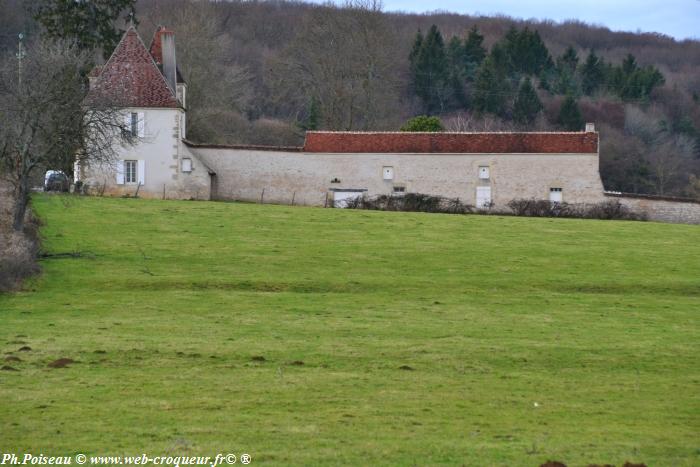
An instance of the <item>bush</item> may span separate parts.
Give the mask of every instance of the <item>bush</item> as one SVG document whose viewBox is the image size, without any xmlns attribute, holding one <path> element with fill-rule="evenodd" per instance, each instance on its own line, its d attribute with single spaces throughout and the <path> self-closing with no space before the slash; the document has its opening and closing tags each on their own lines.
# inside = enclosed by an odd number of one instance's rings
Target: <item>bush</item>
<svg viewBox="0 0 700 467">
<path fill-rule="evenodd" d="M 399 129 L 403 132 L 440 132 L 444 131 L 444 127 L 440 119 L 435 116 L 420 115 L 409 120 Z"/>
<path fill-rule="evenodd" d="M 515 216 L 540 217 L 558 217 L 573 218 L 619 220 L 645 220 L 645 216 L 635 212 L 620 203 L 616 200 L 610 200 L 598 203 L 590 204 L 553 203 L 547 200 L 525 199 L 513 199 L 507 205 Z"/>
<path fill-rule="evenodd" d="M 382 195 L 374 197 L 359 197 L 346 201 L 346 207 L 353 209 L 363 209 L 387 211 L 424 212 L 460 214 L 465 214 L 475 212 L 473 206 L 462 203 L 459 199 L 415 193 L 407 193 L 404 195 L 398 196 Z"/>
</svg>

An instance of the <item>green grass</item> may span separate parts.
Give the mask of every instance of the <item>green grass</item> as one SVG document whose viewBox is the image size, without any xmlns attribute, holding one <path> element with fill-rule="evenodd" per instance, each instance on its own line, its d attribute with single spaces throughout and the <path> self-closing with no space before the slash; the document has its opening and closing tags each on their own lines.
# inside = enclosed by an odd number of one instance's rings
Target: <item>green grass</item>
<svg viewBox="0 0 700 467">
<path fill-rule="evenodd" d="M 63 454 L 252 454 L 253 464 L 536 465 L 551 458 L 575 465 L 637 461 L 653 466 L 700 464 L 700 331 L 700 227 L 631 222 L 393 213 L 239 204 L 37 196 L 33 205 L 43 220 L 44 250 L 53 253 L 80 251 L 89 254 L 81 258 L 55 258 L 42 260 L 43 274 L 19 294 L 0 296 L 0 350 L 21 357 L 17 372 L 0 371 L 0 452 Z M 78 362 L 65 369 L 49 369 L 46 364 L 63 356 Z"/>
</svg>

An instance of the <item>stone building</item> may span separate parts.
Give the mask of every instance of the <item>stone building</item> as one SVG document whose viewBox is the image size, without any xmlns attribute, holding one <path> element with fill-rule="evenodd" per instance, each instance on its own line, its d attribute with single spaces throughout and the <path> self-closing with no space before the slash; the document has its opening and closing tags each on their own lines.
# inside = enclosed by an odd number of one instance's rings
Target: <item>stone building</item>
<svg viewBox="0 0 700 467">
<path fill-rule="evenodd" d="M 117 93 L 124 101 L 125 126 L 140 139 L 134 147 L 119 148 L 119 159 L 109 166 L 78 167 L 76 177 L 81 179 L 94 191 L 108 195 L 133 195 L 169 199 L 219 199 L 322 206 L 342 206 L 344 200 L 358 196 L 400 195 L 411 192 L 451 197 L 480 208 L 494 207 L 504 209 L 510 200 L 524 198 L 545 199 L 553 202 L 594 203 L 610 199 L 604 191 L 599 172 L 599 136 L 591 123 L 581 132 L 464 133 L 346 132 L 307 132 L 303 147 L 224 146 L 192 143 L 186 136 L 186 85 L 177 67 L 174 33 L 162 27 L 158 28 L 148 49 L 132 26 L 126 33 L 106 64 L 91 74 L 91 93 Z M 700 223 L 700 203 L 680 204 L 673 200 L 665 200 L 663 206 L 647 199 L 642 202 L 614 195 L 623 204 L 643 206 L 653 219 L 656 206 L 665 211 L 662 220 Z"/>
</svg>

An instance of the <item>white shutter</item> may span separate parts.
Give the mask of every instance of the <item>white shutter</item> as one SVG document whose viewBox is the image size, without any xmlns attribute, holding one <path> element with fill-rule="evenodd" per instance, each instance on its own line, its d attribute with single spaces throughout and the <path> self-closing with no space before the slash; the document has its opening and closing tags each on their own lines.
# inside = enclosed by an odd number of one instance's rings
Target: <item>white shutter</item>
<svg viewBox="0 0 700 467">
<path fill-rule="evenodd" d="M 116 183 L 120 185 L 124 185 L 124 160 L 120 160 L 117 162 L 116 173 Z"/>
<path fill-rule="evenodd" d="M 487 208 L 491 202 L 491 187 L 477 187 L 476 195 L 476 207 L 480 209 Z"/>
<path fill-rule="evenodd" d="M 145 161 L 143 160 L 138 160 L 138 166 L 137 170 L 138 182 L 141 185 L 145 185 Z"/>
<path fill-rule="evenodd" d="M 144 137 L 145 135 L 145 113 L 143 112 L 139 112 L 138 115 L 138 136 L 140 137 Z"/>
</svg>

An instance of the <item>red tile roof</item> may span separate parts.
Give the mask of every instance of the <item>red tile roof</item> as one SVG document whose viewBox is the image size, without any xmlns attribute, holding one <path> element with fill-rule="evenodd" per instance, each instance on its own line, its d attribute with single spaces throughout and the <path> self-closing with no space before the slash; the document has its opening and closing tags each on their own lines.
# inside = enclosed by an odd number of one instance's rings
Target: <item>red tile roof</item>
<svg viewBox="0 0 700 467">
<path fill-rule="evenodd" d="M 318 153 L 598 153 L 598 132 L 507 133 L 452 133 L 448 132 L 432 133 L 392 132 L 314 132 L 306 132 L 304 151 Z"/>
<path fill-rule="evenodd" d="M 131 27 L 125 34 L 109 59 L 97 76 L 91 88 L 89 98 L 108 98 L 117 102 L 120 107 L 142 107 L 175 108 L 179 105 L 174 94 L 135 29 Z"/>
</svg>

